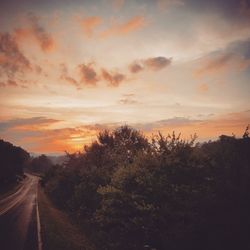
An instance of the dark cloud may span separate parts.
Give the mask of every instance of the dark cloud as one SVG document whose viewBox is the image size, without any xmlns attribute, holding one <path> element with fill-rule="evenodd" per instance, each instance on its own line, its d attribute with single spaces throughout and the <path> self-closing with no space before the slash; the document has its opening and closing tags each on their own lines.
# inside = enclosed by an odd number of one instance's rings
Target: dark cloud
<svg viewBox="0 0 250 250">
<path fill-rule="evenodd" d="M 0 73 L 3 74 L 7 75 L 8 77 L 12 77 L 17 73 L 23 73 L 28 70 L 31 70 L 31 65 L 29 61 L 25 56 L 20 50 L 17 43 L 13 37 L 8 33 L 1 33 L 0 31 Z"/>
<path fill-rule="evenodd" d="M 80 73 L 81 82 L 88 85 L 93 85 L 95 86 L 98 81 L 99 80 L 96 72 L 93 66 L 93 64 L 82 64 L 78 66 Z"/>
<path fill-rule="evenodd" d="M 110 86 L 114 86 L 115 87 L 119 86 L 120 83 L 126 78 L 125 75 L 117 72 L 108 72 L 107 70 L 103 69 L 102 70 L 102 75 L 103 79 L 104 79 L 108 82 Z"/>
<path fill-rule="evenodd" d="M 141 64 L 137 62 L 134 62 L 129 65 L 129 69 L 131 73 L 137 73 L 143 70 L 143 68 L 142 64 Z"/>
<path fill-rule="evenodd" d="M 39 22 L 39 18 L 35 15 L 33 13 L 29 13 L 28 16 L 28 20 L 30 21 L 32 30 L 32 33 L 36 39 L 40 46 L 43 51 L 46 52 L 50 51 L 54 48 L 55 44 L 53 39 L 51 35 L 41 26 Z"/>
<path fill-rule="evenodd" d="M 114 87 L 118 87 L 121 83 L 123 81 L 127 78 L 126 77 L 125 75 L 116 71 L 110 71 L 106 69 L 102 68 L 100 71 L 95 68 L 93 63 L 84 64 L 78 65 L 78 71 L 80 76 L 80 83 L 79 83 L 75 78 L 71 77 L 68 71 L 67 65 L 63 63 L 63 64 L 60 65 L 61 71 L 60 79 L 64 80 L 71 84 L 75 85 L 79 90 L 81 88 L 80 84 L 81 83 L 88 85 L 96 86 L 97 82 L 101 79 L 105 80 L 108 84 L 109 86 Z"/>
<path fill-rule="evenodd" d="M 141 71 L 146 69 L 155 71 L 160 70 L 170 65 L 172 61 L 172 58 L 168 58 L 161 56 L 157 57 L 153 57 L 145 59 L 139 60 L 133 62 L 129 65 L 129 69 L 131 73 L 137 73 Z"/>
<path fill-rule="evenodd" d="M 80 24 L 86 37 L 90 38 L 91 37 L 93 36 L 95 28 L 99 26 L 102 22 L 102 19 L 100 17 L 96 16 L 89 16 L 91 17 L 86 17 L 81 20 L 80 19 Z"/>
<path fill-rule="evenodd" d="M 171 64 L 172 58 L 160 57 L 151 57 L 153 58 L 149 58 L 143 61 L 143 62 L 145 66 L 146 67 L 152 70 L 160 70 Z"/>
</svg>

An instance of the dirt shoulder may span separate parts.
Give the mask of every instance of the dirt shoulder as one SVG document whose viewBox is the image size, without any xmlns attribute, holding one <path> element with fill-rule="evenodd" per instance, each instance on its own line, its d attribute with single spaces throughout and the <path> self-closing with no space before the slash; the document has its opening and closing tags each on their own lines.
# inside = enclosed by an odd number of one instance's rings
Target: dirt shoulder
<svg viewBox="0 0 250 250">
<path fill-rule="evenodd" d="M 41 225 L 41 229 L 43 245 L 43 250 L 94 250 L 93 244 L 89 241 L 83 232 L 75 225 L 71 222 L 67 214 L 57 209 L 52 203 L 39 185 L 38 194 L 38 201 L 40 217 Z"/>
</svg>

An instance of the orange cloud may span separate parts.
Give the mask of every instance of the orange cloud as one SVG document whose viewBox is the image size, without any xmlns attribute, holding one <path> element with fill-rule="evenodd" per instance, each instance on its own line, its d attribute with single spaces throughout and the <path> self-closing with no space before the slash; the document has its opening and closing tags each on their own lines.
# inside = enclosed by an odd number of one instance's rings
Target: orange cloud
<svg viewBox="0 0 250 250">
<path fill-rule="evenodd" d="M 32 32 L 32 33 L 36 39 L 40 46 L 43 51 L 46 52 L 52 51 L 55 47 L 55 42 L 51 35 L 39 24 L 39 18 L 33 14 L 31 12 L 28 17 L 31 24 Z"/>
<path fill-rule="evenodd" d="M 225 70 L 228 64 L 232 58 L 232 54 L 227 54 L 214 58 L 210 59 L 207 61 L 205 63 L 201 68 L 196 71 L 196 75 L 198 76 L 202 76 L 208 74 L 216 73 Z"/>
<path fill-rule="evenodd" d="M 83 127 L 77 128 L 66 128 L 50 130 L 42 131 L 41 136 L 37 137 L 33 136 L 25 138 L 24 142 L 28 143 L 30 141 L 35 141 L 36 143 L 32 149 L 33 151 L 38 152 L 43 152 L 47 153 L 56 152 L 62 153 L 66 151 L 73 153 L 74 152 L 83 150 L 84 145 L 91 143 L 96 137 L 99 131 L 98 130 L 90 129 Z"/>
<path fill-rule="evenodd" d="M 101 37 L 106 37 L 120 35 L 125 35 L 131 32 L 133 32 L 145 26 L 146 24 L 145 18 L 141 16 L 136 16 L 124 23 L 119 23 L 115 22 L 111 27 L 101 32 Z"/>
<path fill-rule="evenodd" d="M 5 75 L 9 77 L 13 77 L 16 73 L 23 73 L 28 70 L 31 70 L 31 66 L 30 62 L 26 56 L 21 52 L 15 38 L 11 35 L 8 33 L 1 33 L 0 31 L 0 74 Z"/>
<path fill-rule="evenodd" d="M 43 117 L 32 117 L 34 118 L 9 120 L 10 121 L 0 122 L 0 136 L 4 139 L 8 140 L 18 145 L 21 145 L 28 150 L 32 152 L 47 153 L 59 152 L 63 153 L 65 150 L 72 152 L 83 149 L 83 146 L 92 142 L 100 131 L 104 129 L 113 129 L 123 124 L 114 123 L 106 124 L 85 125 L 73 128 L 64 128 L 56 129 L 51 126 L 56 124 L 60 121 Z M 149 137 L 151 137 L 153 132 L 155 135 L 160 130 L 165 136 L 173 131 L 177 133 L 181 132 L 184 139 L 189 139 L 195 132 L 198 136 L 198 140 L 203 141 L 213 138 L 214 139 L 223 134 L 230 135 L 242 136 L 246 127 L 250 122 L 250 110 L 244 112 L 232 113 L 219 116 L 215 116 L 202 120 L 196 120 L 183 117 L 176 117 L 169 119 L 149 123 L 135 124 L 130 124 L 131 126 L 141 130 Z M 127 97 L 134 97 L 131 94 Z"/>
<path fill-rule="evenodd" d="M 129 65 L 129 69 L 131 73 L 137 73 L 143 70 L 143 67 L 141 63 L 139 62 L 134 62 Z"/>
<path fill-rule="evenodd" d="M 197 87 L 198 92 L 203 94 L 208 92 L 209 89 L 207 84 L 205 83 L 201 83 L 203 84 L 199 84 Z"/>
<path fill-rule="evenodd" d="M 30 36 L 31 34 L 31 30 L 28 28 L 16 28 L 14 34 L 15 37 L 17 41 L 21 41 L 21 40 L 26 38 Z"/>
<path fill-rule="evenodd" d="M 14 87 L 18 87 L 18 83 L 17 85 L 16 81 L 12 80 L 8 79 L 10 80 L 8 80 L 4 83 L 5 82 L 0 82 L 0 87 L 9 87 L 7 86 Z"/>
<path fill-rule="evenodd" d="M 38 44 L 38 45 L 42 50 L 44 52 L 50 52 L 54 50 L 56 46 L 56 43 L 54 39 L 51 34 L 48 33 L 45 29 L 39 22 L 39 18 L 32 13 L 29 13 L 28 16 L 29 27 L 23 28 L 19 28 L 15 30 L 15 37 L 17 41 L 21 41 L 24 39 L 31 39 Z"/>
<path fill-rule="evenodd" d="M 59 120 L 51 119 L 44 117 L 33 117 L 29 118 L 20 118 L 9 120 L 2 122 L 0 122 L 0 131 L 13 130 L 18 129 L 22 130 L 35 129 L 40 129 L 45 127 L 49 127 L 49 126 L 59 122 Z"/>
<path fill-rule="evenodd" d="M 85 18 L 81 20 L 80 19 L 80 24 L 82 28 L 85 35 L 90 38 L 90 36 L 91 38 L 94 32 L 94 29 L 101 24 L 102 21 L 100 17 L 96 16 L 92 16 L 90 17 Z"/>
</svg>

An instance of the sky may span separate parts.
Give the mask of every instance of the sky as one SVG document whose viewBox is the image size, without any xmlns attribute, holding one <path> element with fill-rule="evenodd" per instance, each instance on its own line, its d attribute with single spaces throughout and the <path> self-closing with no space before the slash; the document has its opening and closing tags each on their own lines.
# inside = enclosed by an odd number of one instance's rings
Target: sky
<svg viewBox="0 0 250 250">
<path fill-rule="evenodd" d="M 52 154 L 60 154 L 65 151 L 74 152 L 83 149 L 83 145 L 91 143 L 102 129 L 112 129 L 126 124 L 142 131 L 149 137 L 161 131 L 164 135 L 175 131 L 187 139 L 196 132 L 199 141 L 214 140 L 222 134 L 242 136 L 246 127 L 250 122 L 250 0 L 101 0 L 97 1 L 93 0 L 0 0 L 0 138 L 21 146 L 30 152 Z"/>
</svg>

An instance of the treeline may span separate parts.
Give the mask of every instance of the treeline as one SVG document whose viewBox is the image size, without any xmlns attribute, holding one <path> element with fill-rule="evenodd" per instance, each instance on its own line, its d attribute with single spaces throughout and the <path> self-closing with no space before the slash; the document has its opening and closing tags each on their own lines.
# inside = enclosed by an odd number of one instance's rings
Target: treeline
<svg viewBox="0 0 250 250">
<path fill-rule="evenodd" d="M 36 157 L 31 157 L 25 168 L 27 172 L 30 172 L 34 174 L 43 174 L 50 170 L 51 166 L 52 168 L 54 164 L 53 163 L 50 159 L 50 158 L 43 154 Z"/>
<path fill-rule="evenodd" d="M 42 181 L 45 190 L 57 206 L 71 214 L 93 238 L 98 249 L 116 250 L 138 250 L 142 249 L 175 250 L 195 249 L 193 250 L 250 249 L 249 235 L 250 227 L 250 143 L 247 129 L 242 139 L 238 139 L 232 136 L 221 136 L 217 141 L 200 144 L 194 144 L 195 138 L 188 142 L 183 140 L 174 134 L 167 136 L 159 134 L 149 140 L 140 132 L 127 126 L 123 126 L 113 131 L 105 131 L 100 133 L 96 142 L 84 147 L 84 152 L 68 156 L 64 165 L 52 168 L 46 174 Z"/>
<path fill-rule="evenodd" d="M 23 169 L 25 165 L 29 159 L 29 153 L 20 147 L 17 147 L 10 143 L 3 140 L 0 140 L 0 188 L 3 187 L 8 184 L 15 181 L 19 178 L 23 176 Z"/>
</svg>

